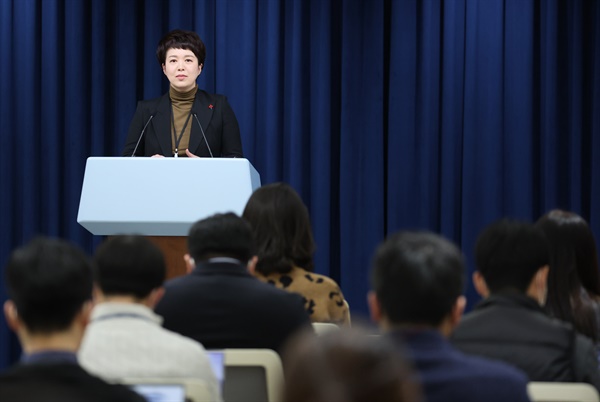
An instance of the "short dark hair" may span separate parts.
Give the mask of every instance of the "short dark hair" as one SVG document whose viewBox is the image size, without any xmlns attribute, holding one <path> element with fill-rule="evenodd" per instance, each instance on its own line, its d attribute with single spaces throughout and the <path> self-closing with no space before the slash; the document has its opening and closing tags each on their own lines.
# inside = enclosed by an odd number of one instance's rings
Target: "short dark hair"
<svg viewBox="0 0 600 402">
<path fill-rule="evenodd" d="M 141 299 L 149 295 L 152 290 L 161 286 L 166 276 L 166 267 L 164 257 L 160 249 L 146 237 L 137 235 L 111 236 L 97 248 L 94 258 L 94 280 L 105 295 L 131 295 Z"/>
<path fill-rule="evenodd" d="M 259 259 L 256 269 L 263 274 L 267 275 L 273 272 L 288 273 L 295 265 L 311 272 L 314 268 L 313 257 L 315 246 L 310 223 L 309 212 L 298 194 L 290 185 L 283 183 L 273 183 L 259 188 L 250 197 L 241 216 L 249 222 L 252 229 Z"/>
<path fill-rule="evenodd" d="M 88 258 L 83 251 L 67 241 L 45 237 L 37 237 L 26 245 L 13 251 L 8 261 L 5 272 L 9 298 L 14 302 L 20 318 L 31 333 L 47 334 L 64 330 L 70 326 L 86 301 L 91 300 L 92 292 L 92 274 L 91 265 Z"/>
<path fill-rule="evenodd" d="M 594 234 L 585 219 L 573 212 L 561 210 L 552 210 L 538 220 L 535 225 L 545 233 L 549 246 L 549 260 L 550 270 L 548 278 L 548 293 L 545 307 L 550 314 L 562 320 L 572 323 L 577 330 L 594 340 L 598 340 L 598 327 L 596 315 L 594 298 L 600 296 L 600 278 L 596 245 Z"/>
<path fill-rule="evenodd" d="M 525 293 L 537 271 L 549 263 L 549 254 L 547 241 L 543 232 L 532 224 L 508 219 L 503 219 L 493 223 L 484 229 L 477 239 L 475 250 L 475 260 L 477 269 L 483 277 L 490 292 L 495 293 L 507 290 L 514 290 Z"/>
<path fill-rule="evenodd" d="M 190 229 L 188 236 L 188 248 L 190 256 L 196 261 L 200 261 L 219 256 L 231 257 L 246 263 L 253 255 L 253 243 L 251 230 L 249 224 L 245 220 L 233 213 L 225 213 L 223 214 L 216 214 L 196 222 Z"/>
<path fill-rule="evenodd" d="M 451 242 L 436 234 L 427 232 L 399 232 L 392 235 L 379 246 L 373 260 L 371 282 L 385 316 L 394 324 L 424 324 L 435 327 L 439 326 L 447 315 L 451 313 L 457 299 L 462 295 L 464 287 L 464 264 L 460 250 Z"/>
<path fill-rule="evenodd" d="M 157 48 L 156 53 L 157 58 L 161 67 L 166 61 L 166 56 L 169 49 L 182 49 L 191 50 L 198 59 L 199 65 L 203 65 L 205 61 L 206 51 L 205 45 L 197 33 L 192 31 L 180 30 L 173 30 L 166 34 L 160 41 Z"/>
</svg>

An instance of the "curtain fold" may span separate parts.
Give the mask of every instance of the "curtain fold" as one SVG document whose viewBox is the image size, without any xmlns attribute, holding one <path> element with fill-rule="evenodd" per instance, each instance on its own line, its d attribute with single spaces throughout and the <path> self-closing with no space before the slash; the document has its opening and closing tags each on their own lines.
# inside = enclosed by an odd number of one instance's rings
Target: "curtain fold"
<svg viewBox="0 0 600 402">
<path fill-rule="evenodd" d="M 421 163 L 428 163 L 430 159 L 420 162 L 418 157 L 420 133 L 417 120 L 419 103 L 417 101 L 418 63 L 419 47 L 418 0 L 401 2 L 391 2 L 391 20 L 389 38 L 389 72 L 388 107 L 387 170 L 387 183 L 394 183 L 393 187 L 388 185 L 387 200 L 388 229 L 393 232 L 401 227 L 421 227 L 420 215 L 414 212 L 419 210 L 419 199 L 410 195 L 414 192 L 419 192 L 420 183 L 427 184 L 420 180 L 418 173 Z"/>
<path fill-rule="evenodd" d="M 339 121 L 340 109 L 338 72 L 340 68 L 339 59 L 340 54 L 339 38 L 336 34 L 339 30 L 339 20 L 337 12 L 341 8 L 339 2 L 325 2 L 318 0 L 310 0 L 310 29 L 304 33 L 309 42 L 299 60 L 300 74 L 311 78 L 308 87 L 309 95 L 305 98 L 307 112 L 304 135 L 308 137 L 308 145 L 301 155 L 307 165 L 305 180 L 309 192 L 304 192 L 304 199 L 311 214 L 314 235 L 317 248 L 315 255 L 315 266 L 339 279 L 341 271 L 339 260 L 339 217 L 338 213 L 339 197 L 338 187 L 339 167 Z"/>
<path fill-rule="evenodd" d="M 465 42 L 466 4 L 465 0 L 445 1 L 442 12 L 441 37 L 440 100 L 439 112 L 440 118 L 440 146 L 443 151 L 439 155 L 440 173 L 439 193 L 441 197 L 438 206 L 440 213 L 440 232 L 452 239 L 461 239 L 463 209 L 460 197 L 448 196 L 462 189 L 463 177 L 463 129 L 464 125 L 465 53 Z"/>
<path fill-rule="evenodd" d="M 535 133 L 534 90 L 535 74 L 533 69 L 535 53 L 534 33 L 535 23 L 534 3 L 511 0 L 504 4 L 503 39 L 503 73 L 499 80 L 503 83 L 502 96 L 503 122 L 502 135 L 504 139 L 502 146 L 503 158 L 502 170 L 506 173 L 502 199 L 503 204 L 502 213 L 518 218 L 527 219 L 534 216 L 535 190 L 531 183 L 535 183 L 534 166 L 538 162 L 534 151 L 536 147 L 531 133 Z"/>
<path fill-rule="evenodd" d="M 99 241 L 77 224 L 76 219 L 86 157 L 120 155 L 137 101 L 162 95 L 169 87 L 154 53 L 159 39 L 173 28 L 196 30 L 207 45 L 206 61 L 198 82 L 201 89 L 227 95 L 239 121 L 245 155 L 260 173 L 263 184 L 285 180 L 298 191 L 309 208 L 317 246 L 315 270 L 338 280 L 355 316 L 365 315 L 369 265 L 375 248 L 387 234 L 400 229 L 424 229 L 442 233 L 462 246 L 470 271 L 474 270 L 472 252 L 477 235 L 486 224 L 503 216 L 534 220 L 551 208 L 571 209 L 588 219 L 595 233 L 600 236 L 600 109 L 600 2 L 589 0 L 255 0 L 1 0 L 0 5 L 0 52 L 7 57 L 0 65 L 0 259 L 5 262 L 11 250 L 39 233 L 68 238 L 91 254 Z M 9 364 L 18 352 L 3 319 L 0 323 L 0 368 Z M 472 287 L 468 287 L 469 306 L 478 300 Z M 0 278 L 0 298 L 6 299 L 4 283 Z"/>
<path fill-rule="evenodd" d="M 13 168 L 13 154 L 3 154 L 0 158 L 0 194 L 3 194 L 0 199 L 0 255 L 1 261 L 5 261 L 15 243 L 14 237 L 16 236 L 15 226 L 14 207 L 17 198 L 11 194 L 14 187 L 14 176 L 11 172 Z M 0 148 L 5 149 L 14 149 L 13 136 L 6 132 L 3 127 L 7 127 L 13 113 L 13 102 L 7 94 L 13 93 L 12 80 L 0 79 Z M 0 2 L 0 52 L 6 56 L 12 53 L 12 33 L 13 27 L 12 20 L 13 6 L 12 2 Z M 4 319 L 0 319 L 0 369 L 7 366 L 11 360 L 11 353 L 14 349 L 10 334 Z M 0 63 L 0 77 L 11 77 L 13 63 Z M 0 286 L 0 300 L 4 301 L 7 296 L 5 286 Z"/>
<path fill-rule="evenodd" d="M 600 109 L 600 74 L 596 73 L 600 70 L 600 28 L 600 2 L 595 2 L 589 11 L 590 17 L 594 23 L 589 26 L 589 32 L 592 50 L 589 54 L 589 63 L 590 79 L 589 86 L 590 99 L 587 105 L 588 115 L 590 126 L 588 131 L 591 135 L 591 148 L 590 206 L 589 217 L 591 226 L 595 231 L 595 235 L 599 237 L 598 231 L 600 228 L 600 209 L 596 206 L 600 205 L 600 113 L 596 112 Z"/>
<path fill-rule="evenodd" d="M 383 97 L 384 90 L 383 73 L 383 31 L 384 1 L 373 0 L 369 2 L 344 2 L 342 6 L 341 71 L 340 162 L 339 190 L 340 194 L 339 210 L 340 222 L 340 262 L 342 273 L 340 280 L 341 287 L 346 293 L 355 294 L 357 299 L 349 295 L 350 305 L 361 311 L 360 305 L 364 305 L 365 296 L 368 289 L 367 273 L 369 261 L 374 249 L 384 236 L 384 168 Z"/>
</svg>

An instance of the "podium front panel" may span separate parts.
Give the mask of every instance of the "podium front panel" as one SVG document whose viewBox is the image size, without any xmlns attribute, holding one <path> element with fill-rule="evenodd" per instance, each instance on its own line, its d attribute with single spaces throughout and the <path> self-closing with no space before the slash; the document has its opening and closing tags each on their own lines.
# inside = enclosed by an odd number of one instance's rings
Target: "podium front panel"
<svg viewBox="0 0 600 402">
<path fill-rule="evenodd" d="M 186 236 L 191 225 L 198 220 L 216 213 L 231 212 L 241 215 L 247 201 L 254 190 L 260 186 L 260 177 L 248 160 L 241 158 L 161 158 L 139 157 L 92 157 L 87 160 L 77 222 L 96 235 L 135 234 L 159 236 Z"/>
</svg>

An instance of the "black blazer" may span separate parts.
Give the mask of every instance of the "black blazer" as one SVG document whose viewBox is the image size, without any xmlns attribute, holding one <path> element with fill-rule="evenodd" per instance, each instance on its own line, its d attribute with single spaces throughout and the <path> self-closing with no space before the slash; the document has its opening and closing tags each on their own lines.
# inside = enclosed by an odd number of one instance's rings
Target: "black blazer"
<svg viewBox="0 0 600 402">
<path fill-rule="evenodd" d="M 596 350 L 591 340 L 577 333 L 571 325 L 549 317 L 535 300 L 523 294 L 507 292 L 493 295 L 480 302 L 471 312 L 463 317 L 451 337 L 453 344 L 465 353 L 473 354 L 504 361 L 517 367 L 527 374 L 530 381 L 587 382 L 600 390 L 600 379 Z"/>
<path fill-rule="evenodd" d="M 188 275 L 172 279 L 165 284 L 165 294 L 156 307 L 156 313 L 164 318 L 163 327 L 199 341 L 206 349 L 239 348 L 267 348 L 279 351 L 286 340 L 298 330 L 313 330 L 301 296 L 281 290 L 262 282 L 248 273 L 245 266 L 238 264 L 220 263 L 201 263 Z"/>
<path fill-rule="evenodd" d="M 209 150 L 203 138 L 198 121 L 201 124 L 214 157 L 243 157 L 239 128 L 236 117 L 225 96 L 214 94 L 210 94 L 198 88 L 191 112 L 197 114 L 198 122 L 192 115 L 190 124 L 192 125 L 188 150 L 198 156 L 210 157 Z M 160 97 L 150 100 L 139 101 L 129 129 L 125 146 L 122 155 L 131 156 L 144 127 L 152 115 L 153 117 L 147 126 L 136 152 L 136 156 L 151 156 L 157 154 L 172 157 L 171 104 L 169 92 Z"/>
</svg>

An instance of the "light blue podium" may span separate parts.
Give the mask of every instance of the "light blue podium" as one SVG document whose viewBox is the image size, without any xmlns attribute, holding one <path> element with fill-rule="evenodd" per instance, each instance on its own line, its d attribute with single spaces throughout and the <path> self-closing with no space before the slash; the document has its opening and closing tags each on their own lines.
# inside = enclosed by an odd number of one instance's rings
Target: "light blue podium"
<svg viewBox="0 0 600 402">
<path fill-rule="evenodd" d="M 183 250 L 176 249 L 178 263 L 185 251 L 185 238 L 191 225 L 198 220 L 216 213 L 231 212 L 241 215 L 247 201 L 254 190 L 260 186 L 260 176 L 247 159 L 239 158 L 161 158 L 139 157 L 91 157 L 87 160 L 77 220 L 82 226 L 95 235 L 140 234 L 149 236 L 164 250 L 166 259 L 173 250 L 165 250 L 160 241 L 183 245 Z"/>
</svg>

